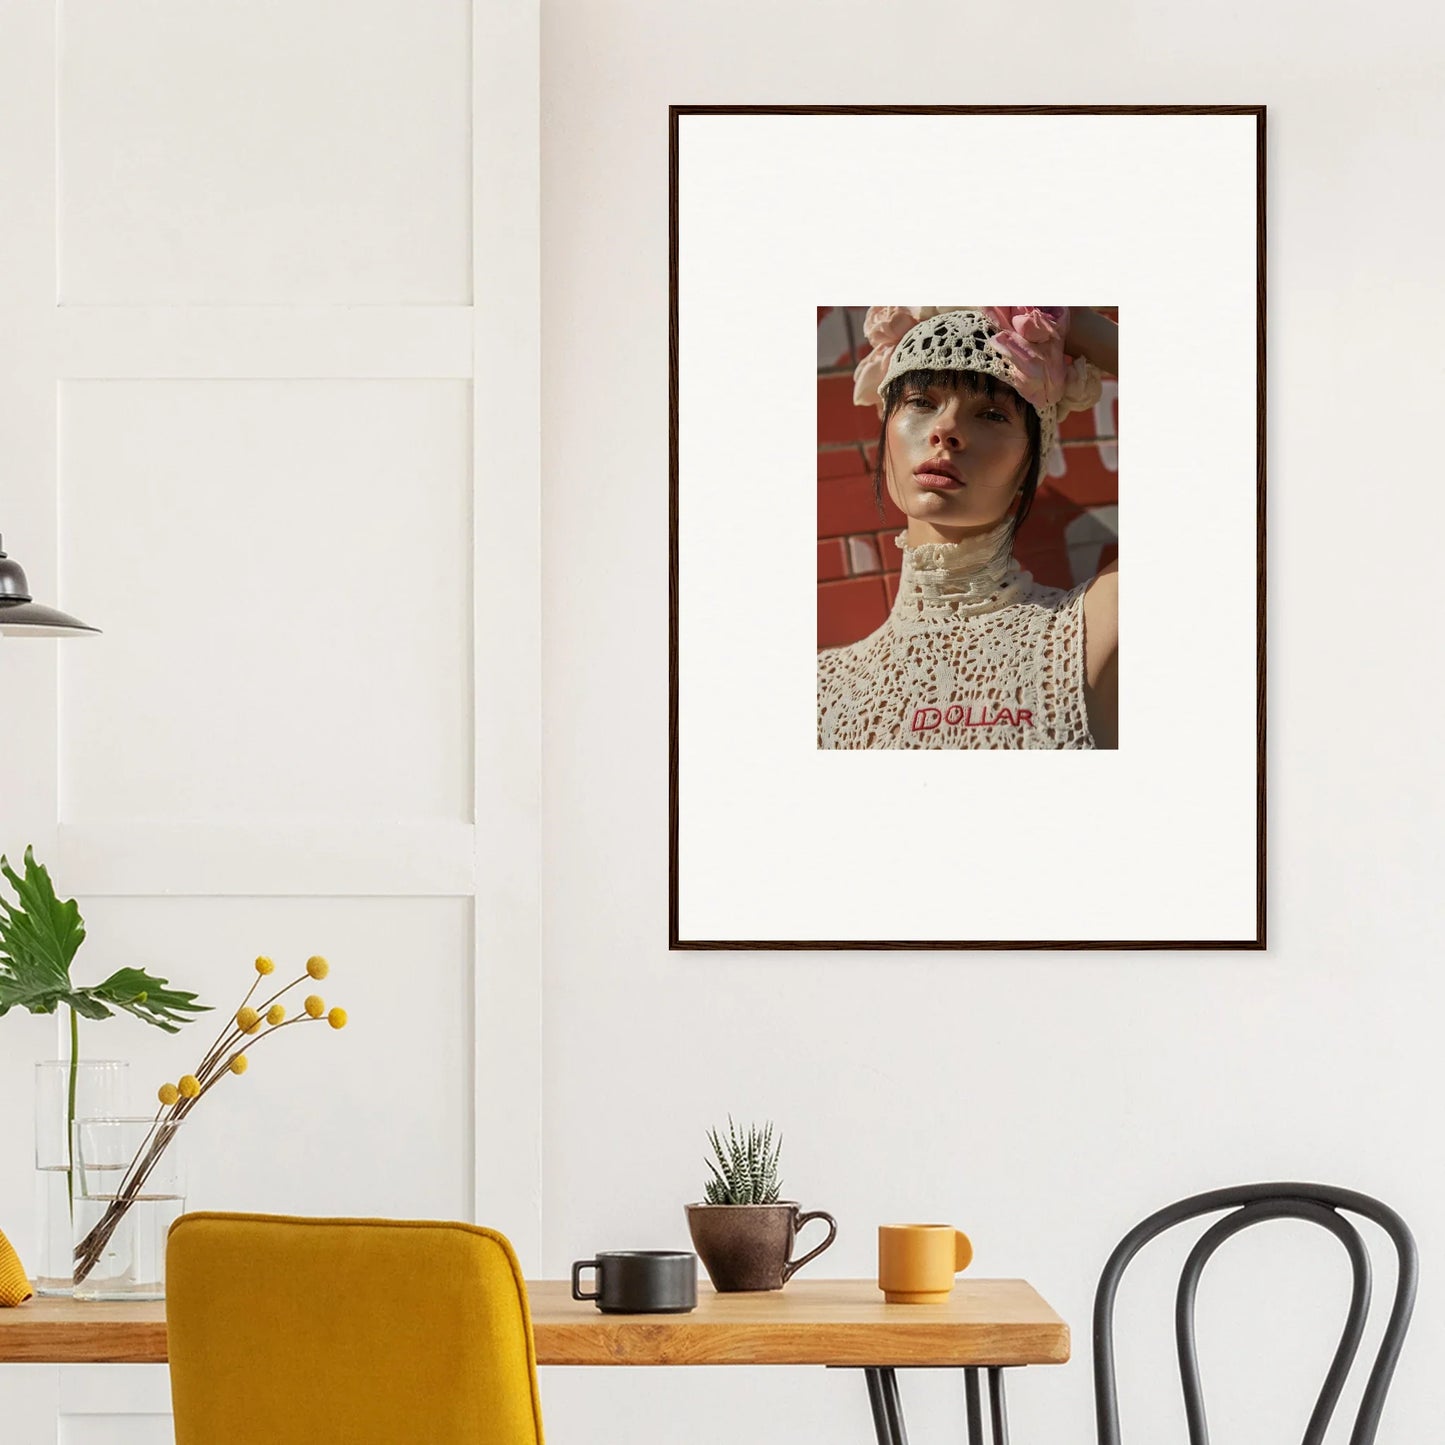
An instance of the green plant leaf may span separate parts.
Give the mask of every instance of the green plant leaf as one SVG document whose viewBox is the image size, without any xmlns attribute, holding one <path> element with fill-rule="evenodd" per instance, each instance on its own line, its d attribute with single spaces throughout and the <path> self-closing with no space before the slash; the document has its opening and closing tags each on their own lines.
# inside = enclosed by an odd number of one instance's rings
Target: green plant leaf
<svg viewBox="0 0 1445 1445">
<path fill-rule="evenodd" d="M 716 1129 L 706 1131 L 716 1160 L 704 1160 L 713 1177 L 705 1182 L 705 1197 L 708 1203 L 759 1204 L 776 1202 L 782 1192 L 778 1177 L 781 1136 L 774 1143 L 774 1126 L 770 1120 L 763 1129 L 754 1124 L 742 1132 L 729 1114 L 727 1140 L 723 1140 Z"/>
<path fill-rule="evenodd" d="M 717 1168 L 709 1162 L 709 1166 L 718 1177 L 725 1197 L 719 1202 L 734 1203 L 742 1203 L 747 1201 L 741 1197 L 741 1187 L 729 1149 L 724 1146 L 715 1129 L 707 1131 L 717 1160 Z"/>
<path fill-rule="evenodd" d="M 708 1203 L 725 1203 L 730 1202 L 730 1194 L 726 1181 L 710 1161 L 705 1161 L 714 1176 L 705 1183 L 705 1197 Z"/>
<path fill-rule="evenodd" d="M 45 865 L 36 863 L 31 846 L 25 849 L 23 877 L 0 854 L 0 872 L 15 891 L 15 903 L 0 897 L 0 1017 L 16 1006 L 37 1014 L 49 1014 L 64 1004 L 80 1016 L 94 1021 L 113 1017 L 116 1009 L 126 1011 L 152 1025 L 173 1033 L 195 1013 L 209 1010 L 196 1002 L 196 994 L 168 989 L 167 981 L 135 968 L 120 969 L 99 985 L 77 989 L 70 978 L 70 966 L 87 932 L 74 899 L 59 900 Z"/>
<path fill-rule="evenodd" d="M 58 900 L 45 865 L 35 863 L 32 847 L 25 848 L 23 876 L 17 873 L 4 856 L 0 854 L 0 872 L 15 891 L 18 901 L 15 905 L 0 896 L 0 1015 L 17 1004 L 33 1012 L 51 1012 L 72 988 L 69 967 L 86 933 L 75 899 Z"/>
<path fill-rule="evenodd" d="M 13 1007 L 21 1007 L 34 1014 L 53 1014 L 57 1007 L 68 999 L 69 988 L 55 988 L 46 983 L 32 983 L 18 980 L 4 971 L 4 965 L 0 962 L 0 1018 Z"/>
<path fill-rule="evenodd" d="M 186 1014 L 209 1010 L 209 1006 L 196 1003 L 197 994 L 167 988 L 168 980 L 152 976 L 142 969 L 124 967 L 98 985 L 77 992 L 99 1005 L 102 1000 L 168 1032 L 177 1033 L 180 1025 L 192 1021 Z"/>
<path fill-rule="evenodd" d="M 92 990 L 83 989 L 70 992 L 61 1000 L 80 1016 L 88 1019 L 97 1020 L 113 1017 L 113 1011 L 100 1000 L 93 996 Z"/>
<path fill-rule="evenodd" d="M 736 1203 L 752 1203 L 751 1187 L 747 1172 L 745 1150 L 730 1113 L 728 1119 L 728 1174 L 734 1197 Z"/>
</svg>

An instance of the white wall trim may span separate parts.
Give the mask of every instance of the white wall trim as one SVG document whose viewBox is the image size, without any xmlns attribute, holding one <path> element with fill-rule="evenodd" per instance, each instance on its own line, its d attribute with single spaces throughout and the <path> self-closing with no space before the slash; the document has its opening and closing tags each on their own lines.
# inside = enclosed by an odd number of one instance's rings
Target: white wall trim
<svg viewBox="0 0 1445 1445">
<path fill-rule="evenodd" d="M 508 1234 L 528 1274 L 540 1268 L 542 1208 L 541 724 L 540 337 L 540 6 L 537 0 L 475 0 L 473 11 L 473 182 L 474 410 L 476 762 L 475 1065 L 475 1216 Z"/>
<path fill-rule="evenodd" d="M 309 824 L 275 823 L 213 825 L 125 820 L 112 823 L 61 824 L 59 831 L 57 875 L 79 896 L 289 896 L 356 897 L 471 896 L 474 888 L 474 829 L 470 824 L 382 822 Z"/>
<path fill-rule="evenodd" d="M 55 312 L 59 375 L 70 379 L 238 378 L 413 379 L 470 378 L 472 374 L 472 308 L 468 306 L 153 306 L 61 306 Z"/>
</svg>

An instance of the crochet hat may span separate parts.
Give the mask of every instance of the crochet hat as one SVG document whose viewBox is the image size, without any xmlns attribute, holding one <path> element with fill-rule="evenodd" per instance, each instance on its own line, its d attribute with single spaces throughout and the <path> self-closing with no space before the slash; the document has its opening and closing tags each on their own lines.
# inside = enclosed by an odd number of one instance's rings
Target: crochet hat
<svg viewBox="0 0 1445 1445">
<path fill-rule="evenodd" d="M 915 308 L 870 308 L 864 329 L 874 348 L 855 371 L 855 403 L 873 400 L 881 415 L 886 388 L 898 375 L 924 369 L 974 371 L 997 376 L 1033 406 L 1040 417 L 1042 458 L 1045 471 L 1064 415 L 1094 406 L 1101 393 L 1101 373 L 1084 357 L 1066 358 L 1062 342 L 1068 326 L 1068 308 L 1020 307 Z"/>
</svg>

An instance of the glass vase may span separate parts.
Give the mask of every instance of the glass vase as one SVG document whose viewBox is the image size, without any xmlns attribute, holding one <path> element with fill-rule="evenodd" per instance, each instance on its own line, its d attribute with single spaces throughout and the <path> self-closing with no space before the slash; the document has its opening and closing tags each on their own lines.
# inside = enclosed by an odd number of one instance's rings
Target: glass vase
<svg viewBox="0 0 1445 1445">
<path fill-rule="evenodd" d="M 72 1293 L 73 1207 L 73 1185 L 70 1123 L 72 1116 L 125 1114 L 128 1064 L 117 1060 L 80 1060 L 75 1067 L 73 1110 L 71 1106 L 71 1064 L 68 1059 L 37 1062 L 35 1089 L 35 1144 L 37 1247 L 34 1256 L 35 1288 L 38 1295 L 68 1295 Z"/>
<path fill-rule="evenodd" d="M 168 1229 L 185 1210 L 184 1121 L 152 1116 L 77 1119 L 74 1128 L 75 1186 L 73 1297 L 83 1300 L 163 1300 Z"/>
</svg>

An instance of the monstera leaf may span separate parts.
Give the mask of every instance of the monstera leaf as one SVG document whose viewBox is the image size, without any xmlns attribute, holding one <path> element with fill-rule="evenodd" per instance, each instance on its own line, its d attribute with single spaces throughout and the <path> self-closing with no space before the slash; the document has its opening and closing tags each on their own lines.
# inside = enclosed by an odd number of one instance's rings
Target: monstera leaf
<svg viewBox="0 0 1445 1445">
<path fill-rule="evenodd" d="M 0 897 L 0 1017 L 16 1006 L 37 1014 L 53 1014 L 60 1005 L 71 1008 L 78 1016 L 96 1020 L 111 1017 L 118 1008 L 173 1034 L 191 1015 L 209 1008 L 196 1002 L 197 995 L 167 988 L 168 981 L 136 968 L 122 968 L 98 985 L 75 987 L 70 976 L 70 966 L 86 934 L 75 899 L 59 900 L 46 868 L 34 860 L 32 848 L 26 847 L 23 876 L 0 854 L 0 872 L 16 894 L 16 903 Z"/>
</svg>

